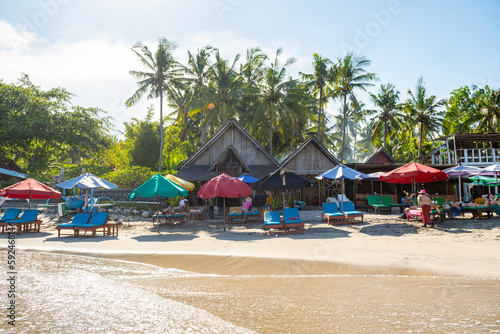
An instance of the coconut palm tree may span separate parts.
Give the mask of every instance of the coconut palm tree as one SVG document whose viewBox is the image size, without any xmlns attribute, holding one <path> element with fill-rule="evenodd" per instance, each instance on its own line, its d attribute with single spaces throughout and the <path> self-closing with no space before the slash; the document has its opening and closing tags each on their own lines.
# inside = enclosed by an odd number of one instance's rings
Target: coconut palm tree
<svg viewBox="0 0 500 334">
<path fill-rule="evenodd" d="M 294 128 L 297 113 L 303 113 L 307 112 L 307 103 L 304 103 L 304 89 L 298 86 L 298 81 L 287 77 L 287 67 L 295 62 L 294 58 L 287 59 L 282 67 L 277 59 L 282 54 L 282 49 L 278 48 L 276 52 L 274 60 L 266 71 L 263 81 L 260 87 L 258 103 L 255 110 L 252 123 L 262 125 L 267 124 L 269 127 L 269 141 L 268 146 L 270 154 L 273 155 L 273 132 L 277 130 L 282 134 Z"/>
<path fill-rule="evenodd" d="M 378 120 L 372 124 L 372 140 L 381 132 L 382 125 L 384 134 L 383 141 L 383 145 L 384 149 L 387 149 L 388 124 L 391 124 L 393 129 L 397 127 L 398 117 L 397 110 L 398 112 L 399 93 L 393 84 L 389 83 L 385 85 L 381 85 L 377 95 L 370 93 L 370 99 L 375 106 L 381 109 L 377 116 Z"/>
<path fill-rule="evenodd" d="M 332 62 L 329 58 L 324 58 L 316 53 L 312 54 L 314 59 L 313 63 L 314 73 L 310 74 L 305 74 L 300 72 L 302 79 L 306 81 L 305 84 L 310 90 L 310 91 L 316 98 L 319 94 L 318 101 L 318 122 L 317 137 L 318 141 L 323 142 L 323 137 L 325 124 L 325 120 L 322 121 L 323 109 L 326 104 L 325 96 L 327 92 L 326 91 L 328 87 L 328 83 L 330 79 L 330 74 L 328 66 L 332 66 Z"/>
<path fill-rule="evenodd" d="M 163 120 L 163 98 L 165 94 L 170 92 L 174 87 L 181 74 L 179 65 L 172 55 L 175 45 L 171 42 L 164 38 L 160 38 L 156 51 L 152 52 L 149 48 L 141 43 L 137 43 L 131 50 L 139 57 L 139 60 L 146 69 L 145 71 L 130 71 L 129 73 L 138 80 L 139 89 L 126 101 L 126 106 L 131 106 L 135 104 L 147 93 L 147 99 L 160 98 L 160 142 L 159 171 L 161 173 L 164 141 Z"/>
<path fill-rule="evenodd" d="M 409 117 L 415 121 L 416 121 L 419 127 L 418 131 L 419 133 L 418 156 L 421 157 L 423 140 L 429 135 L 434 134 L 438 134 L 441 128 L 442 116 L 445 112 L 438 109 L 446 105 L 446 100 L 442 99 L 437 99 L 435 95 L 427 96 L 426 88 L 422 77 L 418 79 L 415 89 L 415 92 L 408 90 L 409 97 L 406 102 L 405 109 Z"/>
<path fill-rule="evenodd" d="M 484 89 L 478 88 L 474 86 L 473 89 L 477 90 L 478 94 L 476 95 L 475 102 L 479 108 L 478 123 L 476 131 L 499 132 L 500 118 L 500 89 L 495 90 L 491 90 L 487 84 Z"/>
<path fill-rule="evenodd" d="M 342 143 L 340 160 L 343 162 L 344 156 L 345 132 L 346 119 L 348 111 L 348 104 L 347 99 L 356 100 L 355 90 L 361 90 L 366 91 L 366 88 L 373 85 L 369 82 L 375 79 L 375 73 L 371 73 L 366 71 L 365 67 L 370 65 L 371 61 L 364 57 L 355 55 L 353 52 L 349 52 L 346 56 L 338 60 L 331 69 L 331 74 L 334 84 L 332 93 L 334 98 L 341 98 L 343 107 L 342 118 L 343 116 L 342 129 Z"/>
<path fill-rule="evenodd" d="M 210 58 L 215 49 L 210 46 L 206 46 L 193 55 L 189 50 L 188 53 L 188 60 L 187 65 L 183 69 L 187 78 L 187 80 L 191 89 L 192 102 L 190 106 L 189 116 L 196 118 L 196 125 L 199 131 L 199 138 L 202 144 L 204 143 L 206 130 L 205 117 L 209 107 L 196 102 L 205 99 L 207 95 L 206 87 L 208 83 L 211 65 Z"/>
</svg>

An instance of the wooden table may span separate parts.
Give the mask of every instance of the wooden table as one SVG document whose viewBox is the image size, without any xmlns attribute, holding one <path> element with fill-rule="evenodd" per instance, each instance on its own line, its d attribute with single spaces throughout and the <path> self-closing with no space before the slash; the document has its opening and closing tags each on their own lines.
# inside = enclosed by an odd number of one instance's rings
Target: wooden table
<svg viewBox="0 0 500 334">
<path fill-rule="evenodd" d="M 108 222 L 103 225 L 103 235 L 111 236 L 109 235 L 115 236 L 115 232 L 117 237 L 118 235 L 118 222 Z"/>
</svg>

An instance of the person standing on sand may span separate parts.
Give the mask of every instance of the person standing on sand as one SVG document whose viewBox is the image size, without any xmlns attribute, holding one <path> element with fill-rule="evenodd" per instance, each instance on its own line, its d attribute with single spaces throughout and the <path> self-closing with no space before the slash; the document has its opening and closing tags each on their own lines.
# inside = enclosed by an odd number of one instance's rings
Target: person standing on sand
<svg viewBox="0 0 500 334">
<path fill-rule="evenodd" d="M 427 225 L 429 225 L 433 228 L 435 224 L 431 221 L 430 215 L 431 207 L 435 207 L 439 214 L 440 211 L 432 202 L 425 190 L 421 190 L 417 198 L 417 202 L 420 207 L 421 207 L 422 211 L 422 217 L 424 225 L 422 226 L 427 227 Z"/>
<path fill-rule="evenodd" d="M 246 223 L 246 215 L 248 211 L 249 211 L 252 204 L 252 198 L 248 197 L 244 199 L 246 200 L 245 201 L 242 207 L 242 222 L 245 223 Z"/>
<path fill-rule="evenodd" d="M 483 204 L 484 202 L 482 195 L 482 192 L 478 185 L 473 185 L 471 188 L 470 193 L 471 191 L 472 202 L 476 203 L 477 204 Z M 482 212 L 477 212 L 474 216 L 475 219 L 477 214 L 478 219 L 483 217 Z"/>
</svg>

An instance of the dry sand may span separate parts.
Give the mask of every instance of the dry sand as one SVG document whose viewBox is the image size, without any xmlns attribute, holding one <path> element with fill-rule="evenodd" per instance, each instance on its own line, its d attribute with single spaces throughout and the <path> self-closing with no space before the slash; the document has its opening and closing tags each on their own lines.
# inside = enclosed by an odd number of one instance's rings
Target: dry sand
<svg viewBox="0 0 500 334">
<path fill-rule="evenodd" d="M 324 274 L 351 271 L 355 273 L 410 273 L 421 272 L 438 274 L 489 277 L 500 278 L 500 217 L 479 220 L 469 219 L 471 214 L 441 223 L 434 228 L 423 228 L 421 220 L 400 219 L 400 214 L 366 214 L 364 223 L 329 226 L 321 219 L 321 211 L 301 211 L 301 217 L 306 223 L 306 234 L 264 235 L 262 222 L 229 224 L 225 232 L 221 220 L 190 221 L 176 226 L 161 224 L 159 234 L 151 220 L 137 217 L 121 223 L 119 229 L 119 236 L 74 237 L 70 236 L 57 237 L 56 225 L 68 222 L 72 217 L 59 218 L 55 215 L 42 214 L 43 223 L 40 233 L 24 232 L 16 238 L 16 248 L 20 250 L 34 250 L 66 252 L 108 257 L 148 263 L 203 273 L 230 274 Z M 7 247 L 7 238 L 4 234 L 0 239 L 0 247 Z"/>
</svg>

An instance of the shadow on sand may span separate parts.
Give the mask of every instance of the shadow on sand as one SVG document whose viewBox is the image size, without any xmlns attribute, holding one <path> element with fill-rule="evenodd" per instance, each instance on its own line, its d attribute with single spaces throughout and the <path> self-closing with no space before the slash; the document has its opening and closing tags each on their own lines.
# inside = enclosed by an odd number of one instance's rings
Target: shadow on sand
<svg viewBox="0 0 500 334">
<path fill-rule="evenodd" d="M 182 234 L 166 233 L 162 233 L 164 234 L 148 235 L 138 236 L 136 237 L 130 238 L 139 242 L 161 242 L 182 241 L 190 241 L 196 238 L 200 238 L 198 236 L 190 234 Z"/>
<path fill-rule="evenodd" d="M 386 223 L 388 224 L 381 224 L 366 226 L 362 228 L 359 232 L 367 234 L 371 236 L 401 236 L 405 234 L 418 234 L 418 227 L 407 223 L 401 223 L 393 224 Z"/>
</svg>

